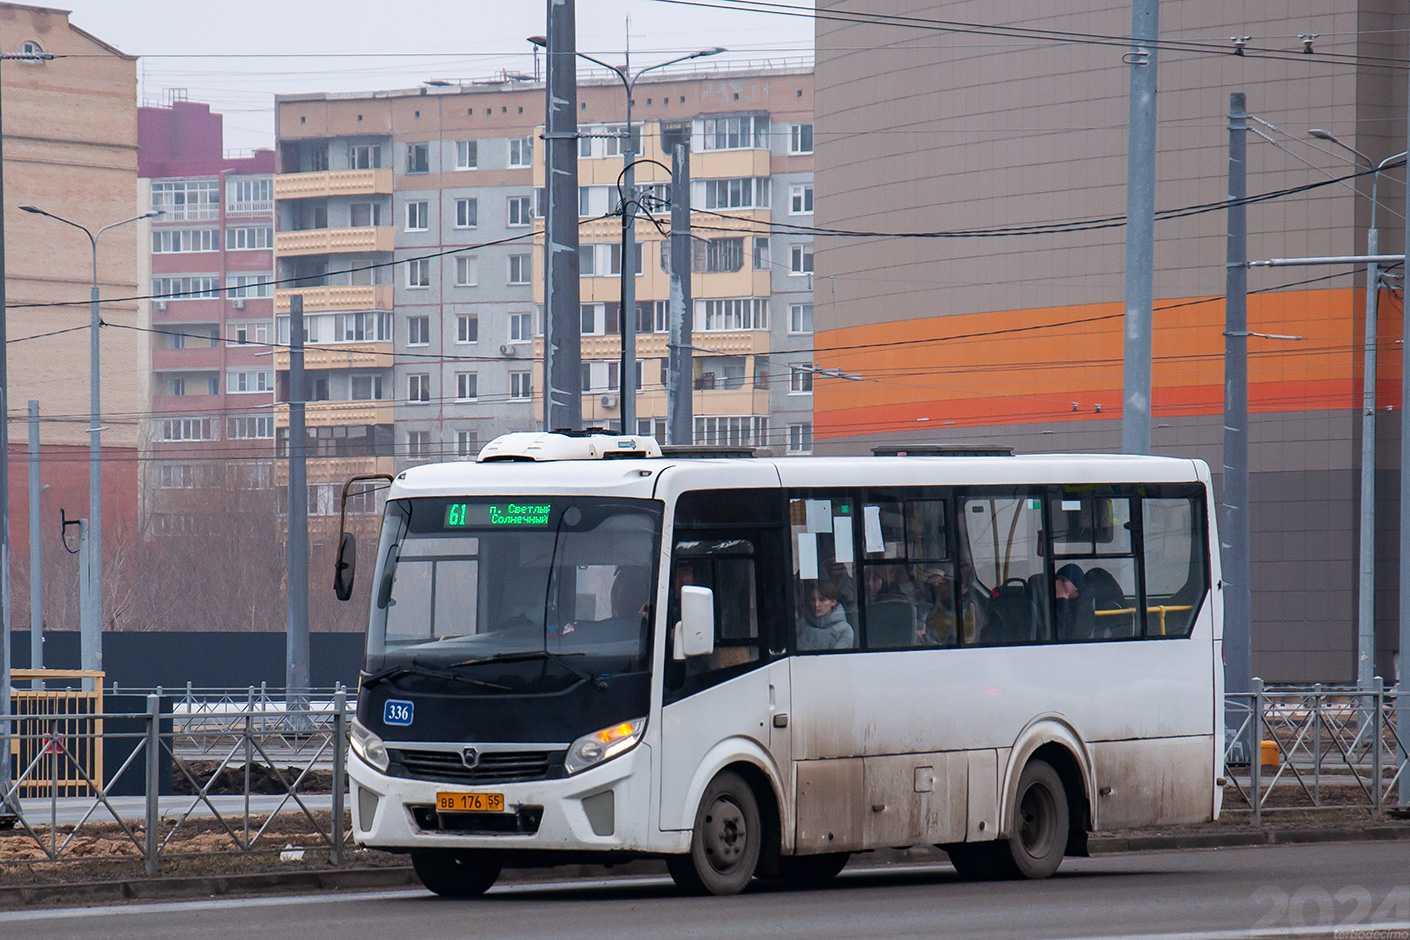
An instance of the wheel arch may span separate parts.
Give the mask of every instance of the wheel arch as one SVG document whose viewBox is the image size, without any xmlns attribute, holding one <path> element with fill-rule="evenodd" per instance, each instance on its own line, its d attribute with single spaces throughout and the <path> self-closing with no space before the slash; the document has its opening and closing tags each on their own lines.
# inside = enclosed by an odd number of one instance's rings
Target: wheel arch
<svg viewBox="0 0 1410 940">
<path fill-rule="evenodd" d="M 1034 759 L 1044 760 L 1054 768 L 1063 784 L 1069 806 L 1069 835 L 1066 855 L 1086 855 L 1086 834 L 1095 827 L 1097 820 L 1096 788 L 1093 762 L 1088 748 L 1075 728 L 1060 716 L 1049 715 L 1036 719 L 1024 728 L 1016 740 L 1005 767 L 999 807 L 998 838 L 1009 838 L 1012 834 L 1018 783 L 1024 768 Z"/>
<path fill-rule="evenodd" d="M 757 742 L 744 738 L 729 738 L 718 743 L 703 756 L 692 778 L 686 798 L 683 803 L 684 817 L 676 821 L 676 828 L 687 831 L 694 827 L 695 817 L 706 788 L 717 775 L 726 770 L 739 774 L 754 792 L 765 831 L 763 846 L 765 855 L 760 858 L 771 857 L 775 866 L 778 853 L 783 849 L 781 809 L 785 804 L 782 774 L 770 755 Z"/>
</svg>

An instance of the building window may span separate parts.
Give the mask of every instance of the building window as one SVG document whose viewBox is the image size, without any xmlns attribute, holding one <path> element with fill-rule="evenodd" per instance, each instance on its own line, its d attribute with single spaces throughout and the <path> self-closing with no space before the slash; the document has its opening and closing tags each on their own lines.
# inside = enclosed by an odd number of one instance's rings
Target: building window
<svg viewBox="0 0 1410 940">
<path fill-rule="evenodd" d="M 408 330 L 407 345 L 412 346 L 421 346 L 429 344 L 429 316 L 410 316 L 407 321 Z"/>
<path fill-rule="evenodd" d="M 379 226 L 381 222 L 381 203 L 351 203 L 350 208 L 350 227 L 366 227 Z"/>
<path fill-rule="evenodd" d="M 457 316 L 457 343 L 466 344 L 478 342 L 478 316 L 471 314 L 462 314 Z"/>
<path fill-rule="evenodd" d="M 455 170 L 475 169 L 478 165 L 478 154 L 477 141 L 473 140 L 456 141 L 456 155 Z"/>
<path fill-rule="evenodd" d="M 693 431 L 695 444 L 737 446 L 760 446 L 768 444 L 768 417 L 744 415 L 740 416 L 721 416 L 695 417 Z"/>
<path fill-rule="evenodd" d="M 509 197 L 507 201 L 507 227 L 522 227 L 532 224 L 532 197 L 522 196 L 524 197 Z"/>
<path fill-rule="evenodd" d="M 466 458 L 476 456 L 479 449 L 477 432 L 465 430 L 457 430 L 456 435 L 456 452 L 459 457 Z"/>
<path fill-rule="evenodd" d="M 703 205 L 705 209 L 769 208 L 770 180 L 766 177 L 699 180 L 693 183 L 693 193 L 700 197 L 692 200 L 692 205 Z"/>
<path fill-rule="evenodd" d="M 227 214 L 245 214 L 268 213 L 273 210 L 273 198 L 272 177 L 252 177 L 250 178 L 235 178 L 228 181 L 226 189 L 227 205 Z"/>
<path fill-rule="evenodd" d="M 528 342 L 532 340 L 532 314 L 527 312 L 521 313 L 511 313 L 508 317 L 510 342 Z"/>
<path fill-rule="evenodd" d="M 813 152 L 813 123 L 807 123 L 790 125 L 789 154 L 809 154 Z"/>
<path fill-rule="evenodd" d="M 331 342 L 339 343 L 343 342 L 388 341 L 392 340 L 392 313 L 351 313 L 335 315 L 333 319 L 333 336 Z M 289 332 L 289 317 L 279 317 L 277 322 L 279 343 L 287 343 Z M 305 318 L 306 334 L 310 323 L 317 323 L 319 318 Z"/>
<path fill-rule="evenodd" d="M 429 145 L 425 143 L 413 143 L 406 146 L 406 154 L 405 173 L 410 174 L 429 173 Z"/>
<path fill-rule="evenodd" d="M 152 183 L 152 208 L 163 210 L 162 221 L 195 221 L 216 219 L 219 214 L 219 183 L 215 180 L 177 180 Z"/>
<path fill-rule="evenodd" d="M 706 272 L 735 272 L 743 269 L 744 249 L 744 237 L 710 239 L 706 247 Z"/>
<path fill-rule="evenodd" d="M 455 259 L 455 272 L 456 276 L 455 285 L 460 287 L 475 286 L 478 282 L 478 262 L 476 256 L 470 255 L 457 255 Z"/>
<path fill-rule="evenodd" d="M 789 304 L 789 332 L 793 334 L 811 334 L 813 330 L 813 304 Z"/>
<path fill-rule="evenodd" d="M 408 375 L 408 401 L 412 403 L 427 403 L 431 401 L 430 386 L 430 377 L 428 373 L 417 373 Z"/>
<path fill-rule="evenodd" d="M 350 400 L 361 401 L 381 400 L 384 396 L 383 379 L 382 374 L 355 374 L 350 377 Z"/>
<path fill-rule="evenodd" d="M 770 270 L 770 259 L 769 240 L 767 236 L 753 236 L 753 270 Z"/>
<path fill-rule="evenodd" d="M 523 254 L 512 254 L 508 256 L 508 285 L 526 285 L 531 283 L 532 271 L 532 254 L 525 253 Z"/>
<path fill-rule="evenodd" d="M 215 229 L 193 229 L 189 230 L 171 229 L 159 229 L 152 232 L 152 253 L 204 252 L 220 250 L 219 230 Z"/>
<path fill-rule="evenodd" d="M 408 431 L 407 439 L 408 449 L 408 457 L 412 459 L 424 459 L 429 457 L 431 452 L 429 434 L 427 430 Z"/>
<path fill-rule="evenodd" d="M 509 372 L 509 399 L 514 400 L 524 400 L 532 398 L 532 373 L 528 371 Z"/>
<path fill-rule="evenodd" d="M 766 298 L 701 299 L 696 301 L 695 328 L 707 331 L 768 330 L 768 306 Z"/>
<path fill-rule="evenodd" d="M 455 200 L 456 214 L 456 220 L 455 227 L 463 229 L 477 228 L 478 221 L 477 198 L 459 198 Z"/>
<path fill-rule="evenodd" d="M 179 441 L 202 441 L 215 439 L 212 434 L 212 418 L 193 418 L 167 419 L 162 422 L 161 431 L 161 439 L 168 442 Z"/>
<path fill-rule="evenodd" d="M 351 145 L 348 152 L 350 169 L 361 170 L 380 168 L 382 164 L 381 159 L 381 147 L 377 145 Z"/>
<path fill-rule="evenodd" d="M 790 394 L 811 394 L 813 390 L 814 370 L 811 365 L 791 365 L 790 370 Z"/>
<path fill-rule="evenodd" d="M 608 254 L 608 273 L 614 276 L 619 276 L 622 272 L 622 255 L 620 243 L 613 243 L 607 246 Z M 636 242 L 634 246 L 635 267 L 634 276 L 640 276 L 643 272 L 643 251 L 644 247 L 642 243 Z"/>
<path fill-rule="evenodd" d="M 742 115 L 736 116 L 703 118 L 698 121 L 699 132 L 697 136 L 700 150 L 726 150 L 768 147 L 769 119 L 762 115 Z"/>
<path fill-rule="evenodd" d="M 274 439 L 273 419 L 272 415 L 260 416 L 232 416 L 227 419 L 227 438 L 232 440 L 249 439 Z"/>
<path fill-rule="evenodd" d="M 173 376 L 168 379 L 168 386 L 167 391 L 168 395 L 175 397 L 186 396 L 186 378 L 183 376 Z"/>
<path fill-rule="evenodd" d="M 251 393 L 265 393 L 273 391 L 273 372 L 257 370 L 234 370 L 227 373 L 227 392 L 232 394 Z"/>
<path fill-rule="evenodd" d="M 405 230 L 409 232 L 414 231 L 426 231 L 428 227 L 428 203 L 424 201 L 414 201 L 406 203 L 406 215 Z"/>
<path fill-rule="evenodd" d="M 430 286 L 430 259 L 412 259 L 407 262 L 407 280 L 406 287 L 411 288 L 426 288 Z"/>
<path fill-rule="evenodd" d="M 788 425 L 788 452 L 792 454 L 811 454 L 813 447 L 813 427 L 810 422 L 792 424 Z"/>
<path fill-rule="evenodd" d="M 809 243 L 795 244 L 790 247 L 790 276 L 812 275 L 814 271 L 813 264 L 813 246 L 810 242 Z"/>
<path fill-rule="evenodd" d="M 252 226 L 248 227 L 228 227 L 226 231 L 227 250 L 246 250 L 269 249 L 273 247 L 273 229 L 269 226 Z"/>
<path fill-rule="evenodd" d="M 814 194 L 814 188 L 812 184 L 797 184 L 790 187 L 790 215 L 813 214 Z"/>
<path fill-rule="evenodd" d="M 531 137 L 512 138 L 508 142 L 508 158 L 507 165 L 512 168 L 527 167 L 532 166 L 532 148 L 533 141 Z"/>
<path fill-rule="evenodd" d="M 153 277 L 152 294 L 159 306 L 167 301 L 198 299 L 215 299 L 220 296 L 218 278 L 213 276 Z"/>
<path fill-rule="evenodd" d="M 256 298 L 268 298 L 273 296 L 273 274 L 235 274 L 227 276 L 227 296 L 233 299 Z"/>
<path fill-rule="evenodd" d="M 478 378 L 476 372 L 459 372 L 455 374 L 456 380 L 456 400 L 461 401 L 475 400 L 478 396 Z"/>
</svg>

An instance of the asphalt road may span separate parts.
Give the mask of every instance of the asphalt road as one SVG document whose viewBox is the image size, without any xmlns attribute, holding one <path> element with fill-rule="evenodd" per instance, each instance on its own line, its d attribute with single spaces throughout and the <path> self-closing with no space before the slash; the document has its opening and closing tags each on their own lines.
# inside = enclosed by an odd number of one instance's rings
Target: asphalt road
<svg viewBox="0 0 1410 940">
<path fill-rule="evenodd" d="M 945 866 L 846 871 L 829 889 L 787 890 L 760 885 L 735 898 L 679 897 L 666 879 L 644 878 L 614 881 L 500 886 L 481 899 L 452 901 L 415 891 L 147 904 L 99 908 L 0 913 L 0 937 L 159 940 L 267 937 L 328 938 L 533 938 L 537 940 L 628 940 L 750 938 L 817 940 L 836 937 L 899 938 L 985 938 L 1170 937 L 1219 938 L 1333 936 L 1336 929 L 1377 930 L 1379 939 L 1410 938 L 1410 851 L 1404 843 L 1280 846 L 1069 859 L 1057 876 L 1046 882 L 966 884 Z"/>
</svg>

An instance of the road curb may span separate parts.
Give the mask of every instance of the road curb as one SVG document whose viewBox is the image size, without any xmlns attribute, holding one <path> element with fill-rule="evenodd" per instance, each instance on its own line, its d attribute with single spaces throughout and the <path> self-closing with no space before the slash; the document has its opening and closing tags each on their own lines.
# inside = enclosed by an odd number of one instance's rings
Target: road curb
<svg viewBox="0 0 1410 940">
<path fill-rule="evenodd" d="M 99 905 L 129 901 L 181 900 L 273 894 L 393 889 L 418 885 L 410 866 L 289 871 L 201 876 L 178 876 L 60 884 L 0 886 L 0 910 L 38 907 Z M 1388 841 L 1410 841 L 1410 826 L 1376 825 L 1356 828 L 1303 828 L 1093 836 L 1089 840 L 1090 855 L 1101 856 L 1146 852 L 1276 845 Z M 505 884 L 547 883 L 587 879 L 607 879 L 666 874 L 663 862 L 642 860 L 612 867 L 576 865 L 548 869 L 509 871 L 501 881 Z M 891 849 L 863 854 L 854 864 L 857 869 L 874 869 L 939 861 L 939 852 L 927 849 Z"/>
</svg>

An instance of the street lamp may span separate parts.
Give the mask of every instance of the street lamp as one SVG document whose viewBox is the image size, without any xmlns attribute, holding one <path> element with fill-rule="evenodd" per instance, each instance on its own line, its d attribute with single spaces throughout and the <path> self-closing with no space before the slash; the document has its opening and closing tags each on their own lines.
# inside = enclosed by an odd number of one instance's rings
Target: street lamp
<svg viewBox="0 0 1410 940">
<path fill-rule="evenodd" d="M 1363 365 L 1362 435 L 1359 518 L 1359 537 L 1357 683 L 1361 690 L 1369 689 L 1373 681 L 1375 652 L 1375 614 L 1374 595 L 1376 518 L 1375 503 L 1377 350 L 1379 268 L 1375 259 L 1367 262 Z M 1370 221 L 1367 238 L 1367 255 L 1374 256 L 1379 253 L 1377 222 L 1379 176 L 1389 163 L 1406 156 L 1404 151 L 1378 163 L 1323 129 L 1310 129 L 1309 136 L 1327 141 L 1349 152 L 1373 171 Z"/>
<path fill-rule="evenodd" d="M 729 50 L 719 46 L 700 50 L 649 66 L 631 74 L 629 51 L 624 54 L 624 66 L 615 66 L 579 51 L 576 55 L 611 71 L 623 84 L 626 94 L 626 124 L 622 148 L 623 164 L 621 189 L 622 237 L 620 272 L 620 331 L 621 335 L 620 398 L 622 434 L 635 434 L 636 357 L 635 352 L 636 314 L 635 289 L 635 222 L 634 151 L 632 140 L 632 103 L 635 83 L 646 73 L 685 61 L 719 54 Z M 547 48 L 547 39 L 543 36 L 530 36 L 527 40 L 535 46 Z"/>
<path fill-rule="evenodd" d="M 157 209 L 101 227 L 95 233 L 82 225 L 32 205 L 20 205 L 23 211 L 47 217 L 80 230 L 88 237 L 92 251 L 92 280 L 90 298 L 90 502 L 89 515 L 90 579 L 94 629 L 101 633 L 103 618 L 102 579 L 102 539 L 101 516 L 102 503 L 100 451 L 101 442 L 100 373 L 99 333 L 100 329 L 97 247 L 99 237 L 110 229 L 133 222 L 160 216 L 163 212 Z"/>
</svg>

